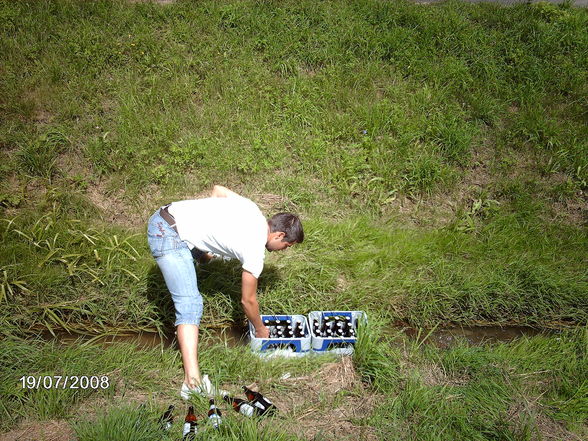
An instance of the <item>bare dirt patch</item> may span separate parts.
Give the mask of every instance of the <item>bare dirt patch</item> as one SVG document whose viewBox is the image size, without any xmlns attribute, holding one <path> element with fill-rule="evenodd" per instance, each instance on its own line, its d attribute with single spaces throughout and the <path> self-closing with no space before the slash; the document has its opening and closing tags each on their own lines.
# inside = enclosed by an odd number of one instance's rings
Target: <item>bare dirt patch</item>
<svg viewBox="0 0 588 441">
<path fill-rule="evenodd" d="M 51 123 L 53 119 L 53 115 L 45 109 L 38 108 L 34 110 L 33 117 L 33 121 L 39 125 Z"/>
<path fill-rule="evenodd" d="M 120 188 L 116 189 L 112 188 L 108 180 L 101 180 L 88 187 L 87 194 L 89 199 L 95 206 L 99 208 L 102 214 L 103 220 L 118 225 L 130 228 L 137 229 L 146 226 L 149 216 L 158 208 L 161 197 L 161 190 L 155 185 L 151 185 L 147 187 L 143 193 L 143 197 L 132 202 L 126 198 L 124 190 Z"/>
<path fill-rule="evenodd" d="M 255 202 L 266 215 L 270 216 L 278 212 L 282 212 L 292 210 L 292 204 L 286 197 L 270 193 L 256 193 L 252 194 L 250 198 Z"/>
<path fill-rule="evenodd" d="M 285 426 L 282 428 L 306 439 L 348 439 L 369 441 L 378 439 L 374 428 L 362 424 L 371 414 L 374 408 L 382 398 L 370 391 L 361 381 L 352 363 L 351 357 L 343 357 L 338 361 L 325 364 L 318 372 L 307 376 L 274 380 L 270 387 L 279 391 L 269 394 L 282 414 L 289 418 L 285 421 L 277 421 L 265 422 L 275 427 L 275 423 Z M 267 393 L 264 388 L 263 393 Z"/>
<path fill-rule="evenodd" d="M 509 409 L 507 413 L 508 417 L 507 420 L 513 427 L 515 434 L 519 427 L 524 427 L 530 420 L 535 422 L 536 435 L 531 439 L 545 441 L 576 440 L 580 441 L 586 439 L 567 430 L 565 426 L 541 412 L 541 409 L 536 399 L 521 401 L 513 404 Z M 588 425 L 584 423 L 582 433 L 584 435 L 588 435 Z"/>
<path fill-rule="evenodd" d="M 586 199 L 583 201 L 565 201 L 562 203 L 555 203 L 553 208 L 555 212 L 554 219 L 562 218 L 567 223 L 584 226 L 588 226 L 588 202 Z"/>
<path fill-rule="evenodd" d="M 82 177 L 86 179 L 90 179 L 91 175 L 89 169 L 89 165 L 83 156 L 78 152 L 69 152 L 67 153 L 62 153 L 57 156 L 56 163 L 57 167 L 67 176 L 78 176 Z"/>
<path fill-rule="evenodd" d="M 34 421 L 24 421 L 16 428 L 6 433 L 0 435 L 0 441 L 69 441 L 74 439 L 74 433 L 68 422 L 64 420 L 51 420 L 42 422 Z"/>
<path fill-rule="evenodd" d="M 337 292 L 346 292 L 349 288 L 351 284 L 344 274 L 339 274 L 336 279 L 336 281 L 335 288 Z"/>
</svg>

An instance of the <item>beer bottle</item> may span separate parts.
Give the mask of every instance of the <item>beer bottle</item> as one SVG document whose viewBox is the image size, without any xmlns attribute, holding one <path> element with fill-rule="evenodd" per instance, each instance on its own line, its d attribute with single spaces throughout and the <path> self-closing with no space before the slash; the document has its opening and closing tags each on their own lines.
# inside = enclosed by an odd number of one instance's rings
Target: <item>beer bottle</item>
<svg viewBox="0 0 588 441">
<path fill-rule="evenodd" d="M 197 419 L 194 413 L 194 407 L 189 405 L 188 413 L 185 418 L 185 421 L 183 429 L 183 441 L 191 441 L 195 439 L 195 435 L 197 432 Z"/>
<path fill-rule="evenodd" d="M 331 320 L 329 323 L 329 329 L 333 332 L 331 333 L 335 333 L 337 328 L 337 322 L 335 320 Z"/>
<path fill-rule="evenodd" d="M 325 337 L 324 336 L 326 335 L 327 325 L 327 320 L 325 319 L 324 318 L 320 327 L 321 336 Z"/>
<path fill-rule="evenodd" d="M 159 420 L 159 424 L 161 428 L 167 431 L 171 428 L 173 421 L 173 415 L 174 405 L 170 405 L 168 408 L 160 418 Z"/>
<path fill-rule="evenodd" d="M 218 429 L 221 423 L 221 419 L 222 413 L 217 407 L 214 402 L 214 398 L 209 400 L 210 407 L 208 412 L 208 416 L 209 420 L 215 429 Z"/>
<path fill-rule="evenodd" d="M 266 397 L 260 393 L 254 391 L 250 389 L 243 385 L 243 389 L 248 400 L 256 407 L 260 410 L 260 415 L 273 414 L 278 410 L 273 403 Z"/>
<path fill-rule="evenodd" d="M 254 413 L 257 413 L 253 406 L 252 406 L 244 400 L 226 395 L 224 395 L 223 400 L 232 405 L 233 409 L 237 412 L 249 417 L 253 416 Z"/>
<path fill-rule="evenodd" d="M 350 330 L 349 322 L 345 322 L 342 328 L 343 332 L 345 337 L 351 337 Z"/>
</svg>

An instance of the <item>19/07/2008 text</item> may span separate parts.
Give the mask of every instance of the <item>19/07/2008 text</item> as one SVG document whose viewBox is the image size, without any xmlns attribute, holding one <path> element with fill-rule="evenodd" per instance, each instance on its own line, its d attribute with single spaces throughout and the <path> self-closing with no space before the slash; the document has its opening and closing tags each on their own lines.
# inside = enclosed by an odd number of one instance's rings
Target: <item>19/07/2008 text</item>
<svg viewBox="0 0 588 441">
<path fill-rule="evenodd" d="M 79 376 L 74 375 L 72 376 L 31 376 L 33 375 L 26 376 L 24 375 L 18 379 L 22 384 L 22 389 L 49 389 L 53 388 L 70 389 L 106 389 L 110 387 L 110 381 L 108 376 L 85 376 L 87 375 Z"/>
</svg>

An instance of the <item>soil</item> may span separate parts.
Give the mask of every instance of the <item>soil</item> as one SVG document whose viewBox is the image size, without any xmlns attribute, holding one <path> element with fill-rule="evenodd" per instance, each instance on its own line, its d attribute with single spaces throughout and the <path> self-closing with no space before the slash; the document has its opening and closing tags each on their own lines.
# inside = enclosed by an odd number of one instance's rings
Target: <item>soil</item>
<svg viewBox="0 0 588 441">
<path fill-rule="evenodd" d="M 88 198 L 95 206 L 99 208 L 105 221 L 125 227 L 137 229 L 142 226 L 145 227 L 151 214 L 157 207 L 156 201 L 159 196 L 159 192 L 156 187 L 147 189 L 145 193 L 151 196 L 148 198 L 144 198 L 140 207 L 135 206 L 125 199 L 123 190 L 109 191 L 108 181 L 102 180 L 96 184 L 89 186 L 87 193 Z"/>
<path fill-rule="evenodd" d="M 550 194 L 553 188 L 569 179 L 568 175 L 561 173 L 542 175 L 537 171 L 537 159 L 529 152 L 519 151 L 516 160 L 516 164 L 501 171 L 495 169 L 500 167 L 500 161 L 491 145 L 485 145 L 472 152 L 472 157 L 459 182 L 450 190 L 436 192 L 432 195 L 424 195 L 416 197 L 400 195 L 382 210 L 383 214 L 399 218 L 419 226 L 437 228 L 443 227 L 454 221 L 459 210 L 470 210 L 474 202 L 484 194 L 485 199 L 497 200 L 500 204 L 504 202 L 500 196 L 496 195 L 496 184 L 500 179 L 515 180 L 525 180 L 536 183 L 536 197 L 546 203 L 546 209 L 542 216 L 548 222 L 558 222 L 575 226 L 584 226 L 588 224 L 588 195 L 583 192 L 559 200 Z"/>
<path fill-rule="evenodd" d="M 326 364 L 315 374 L 272 381 L 271 388 L 267 392 L 265 387 L 261 391 L 271 397 L 275 396 L 274 402 L 281 413 L 296 420 L 298 424 L 292 428 L 291 420 L 285 421 L 282 430 L 292 432 L 296 435 L 309 440 L 315 439 L 358 440 L 372 441 L 378 439 L 374 428 L 367 426 L 367 420 L 381 398 L 368 389 L 361 381 L 353 366 L 351 357 L 346 356 L 335 362 Z M 274 420 L 271 426 L 275 427 Z M 271 389 L 276 389 L 274 394 Z"/>
<path fill-rule="evenodd" d="M 41 422 L 35 421 L 25 421 L 18 425 L 18 427 L 6 433 L 0 435 L 0 441 L 71 441 L 74 437 L 74 433 L 68 422 L 64 420 L 50 420 Z"/>
<path fill-rule="evenodd" d="M 508 411 L 508 417 L 507 421 L 512 424 L 515 433 L 518 427 L 525 427 L 525 422 L 534 420 L 536 425 L 537 433 L 532 434 L 532 440 L 551 441 L 569 440 L 570 441 L 582 441 L 583 438 L 567 430 L 564 425 L 554 420 L 540 411 L 537 399 L 526 399 L 512 405 Z M 584 423 L 584 433 L 588 436 L 588 425 Z"/>
</svg>

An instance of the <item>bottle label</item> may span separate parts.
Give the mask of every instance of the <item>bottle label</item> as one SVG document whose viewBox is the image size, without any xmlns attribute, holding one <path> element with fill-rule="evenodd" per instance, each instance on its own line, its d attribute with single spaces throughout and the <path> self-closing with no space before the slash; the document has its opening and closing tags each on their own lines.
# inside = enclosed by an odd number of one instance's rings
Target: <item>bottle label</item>
<svg viewBox="0 0 588 441">
<path fill-rule="evenodd" d="M 218 427 L 221 423 L 221 418 L 220 416 L 216 414 L 213 414 L 209 416 L 209 419 L 214 428 L 218 428 Z"/>
<path fill-rule="evenodd" d="M 255 406 L 264 411 L 266 410 L 266 406 L 265 406 L 261 403 L 258 401 L 256 401 L 252 404 Z"/>
<path fill-rule="evenodd" d="M 249 417 L 253 416 L 254 410 L 255 409 L 251 406 L 246 404 L 243 404 L 240 408 L 240 413 L 244 415 Z"/>
<path fill-rule="evenodd" d="M 189 434 L 190 433 L 196 433 L 197 431 L 197 426 L 194 422 L 193 426 L 190 422 L 185 422 L 183 428 L 183 436 L 185 436 Z"/>
</svg>

